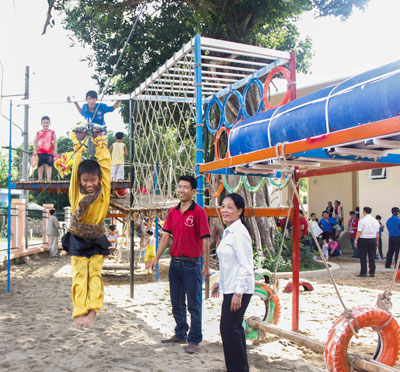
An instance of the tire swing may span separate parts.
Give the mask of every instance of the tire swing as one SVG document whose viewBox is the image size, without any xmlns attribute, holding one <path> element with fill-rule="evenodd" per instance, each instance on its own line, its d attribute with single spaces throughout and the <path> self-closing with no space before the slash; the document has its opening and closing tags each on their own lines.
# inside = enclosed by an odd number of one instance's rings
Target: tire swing
<svg viewBox="0 0 400 372">
<path fill-rule="evenodd" d="M 278 296 L 274 290 L 267 285 L 259 282 L 255 286 L 254 296 L 261 298 L 264 302 L 265 306 L 265 313 L 262 321 L 272 324 L 277 325 L 280 318 L 281 308 Z M 245 335 L 247 339 L 258 340 L 264 337 L 265 332 L 259 329 L 248 326 L 247 322 L 243 321 L 243 326 L 245 331 Z"/>
<path fill-rule="evenodd" d="M 268 98 L 268 87 L 274 75 L 278 73 L 282 73 L 284 76 L 288 84 L 288 86 L 291 82 L 290 74 L 289 70 L 284 67 L 277 67 L 273 69 L 272 69 L 270 73 L 268 75 L 266 80 L 264 84 L 262 101 L 264 102 L 265 109 L 268 110 L 278 107 L 285 104 L 289 102 L 290 96 L 290 92 L 288 88 L 283 98 L 279 104 L 273 107 Z"/>
<path fill-rule="evenodd" d="M 352 309 L 354 317 L 350 320 L 347 319 L 342 315 L 337 321 L 329 332 L 328 339 L 324 349 L 324 358 L 329 371 L 334 372 L 354 372 L 359 370 L 352 366 L 348 358 L 347 351 L 350 340 L 353 334 L 349 324 L 349 321 L 357 332 L 362 328 L 370 327 L 378 333 L 378 345 L 374 355 L 373 359 L 380 363 L 390 366 L 394 366 L 398 360 L 400 348 L 400 328 L 394 317 L 384 310 L 373 306 L 361 306 Z"/>
</svg>

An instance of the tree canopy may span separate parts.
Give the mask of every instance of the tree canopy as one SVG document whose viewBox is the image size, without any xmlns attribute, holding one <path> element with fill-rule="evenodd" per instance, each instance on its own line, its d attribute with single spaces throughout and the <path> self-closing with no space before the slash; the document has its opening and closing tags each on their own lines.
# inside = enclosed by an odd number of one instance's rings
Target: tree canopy
<svg viewBox="0 0 400 372">
<path fill-rule="evenodd" d="M 344 20 L 350 16 L 354 8 L 364 9 L 369 0 L 154 0 L 148 2 L 146 10 L 139 20 L 124 57 L 117 70 L 111 89 L 120 92 L 130 92 L 185 43 L 197 32 L 204 36 L 245 43 L 282 50 L 296 50 L 297 70 L 307 72 L 312 54 L 311 40 L 308 36 L 301 37 L 295 23 L 300 15 L 308 11 L 314 11 L 316 17 L 332 16 L 339 17 Z M 53 7 L 64 16 L 64 26 L 72 32 L 71 40 L 91 47 L 92 52 L 87 58 L 88 62 L 95 67 L 96 73 L 94 77 L 102 88 L 106 80 L 110 76 L 140 8 L 144 0 L 48 0 L 50 14 Z"/>
</svg>

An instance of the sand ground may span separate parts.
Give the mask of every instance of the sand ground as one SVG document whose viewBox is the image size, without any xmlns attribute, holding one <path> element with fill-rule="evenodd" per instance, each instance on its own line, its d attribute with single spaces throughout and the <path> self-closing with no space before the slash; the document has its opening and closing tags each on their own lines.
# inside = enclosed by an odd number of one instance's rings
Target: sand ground
<svg viewBox="0 0 400 372">
<path fill-rule="evenodd" d="M 93 329 L 77 330 L 71 327 L 71 316 L 72 306 L 70 297 L 71 269 L 69 258 L 64 256 L 56 260 L 41 254 L 25 264 L 13 265 L 11 275 L 11 293 L 6 293 L 6 271 L 0 272 L 0 371 L 30 371 L 34 372 L 77 371 L 93 372 L 102 371 L 149 371 L 170 372 L 189 371 L 193 372 L 213 371 L 224 365 L 221 340 L 219 333 L 219 319 L 221 299 L 204 299 L 203 316 L 204 340 L 199 354 L 193 355 L 186 354 L 182 345 L 163 345 L 159 340 L 173 335 L 174 323 L 171 312 L 167 276 L 167 259 L 161 266 L 161 274 L 158 282 L 142 270 L 136 271 L 134 300 L 129 297 L 129 278 L 127 272 L 104 272 L 106 309 L 100 313 Z M 256 346 L 248 341 L 248 350 L 251 372 L 268 371 L 272 372 L 285 371 L 326 371 L 322 356 L 292 342 L 269 335 L 264 342 Z M 300 325 L 301 333 L 322 342 L 326 341 L 328 331 L 342 312 L 342 308 L 330 283 L 324 274 L 320 279 L 312 279 L 314 291 L 301 293 L 300 304 Z M 362 305 L 375 305 L 377 294 L 388 288 L 394 270 L 385 269 L 382 261 L 377 262 L 376 278 L 358 278 L 359 264 L 356 260 L 342 258 L 336 261 L 341 267 L 335 274 L 340 292 L 347 307 Z M 358 341 L 351 344 L 351 350 L 370 356 L 377 346 L 376 333 L 362 328 Z M 282 311 L 279 326 L 291 330 L 291 295 L 281 291 L 279 295 Z M 393 315 L 400 319 L 400 294 L 398 283 L 393 290 Z M 262 315 L 264 306 L 261 300 L 254 298 L 246 315 Z M 281 290 L 288 280 L 281 280 Z"/>
</svg>

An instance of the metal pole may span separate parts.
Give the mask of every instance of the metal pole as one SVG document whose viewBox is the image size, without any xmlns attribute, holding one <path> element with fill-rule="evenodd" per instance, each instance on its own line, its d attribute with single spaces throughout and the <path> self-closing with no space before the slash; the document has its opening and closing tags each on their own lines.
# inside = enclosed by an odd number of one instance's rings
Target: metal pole
<svg viewBox="0 0 400 372">
<path fill-rule="evenodd" d="M 11 247 L 11 175 L 12 153 L 11 155 L 12 149 L 12 101 L 10 101 L 10 112 L 9 135 L 9 153 L 8 176 L 8 219 L 7 226 L 8 234 L 7 257 L 7 292 L 10 293 L 11 277 L 10 279 Z"/>
<path fill-rule="evenodd" d="M 300 232 L 299 209 L 299 202 L 297 198 L 295 192 L 293 195 L 293 213 L 294 211 L 293 220 L 293 261 L 292 270 L 293 282 L 292 305 L 292 330 L 295 331 L 299 329 L 299 283 L 300 261 Z M 296 184 L 298 180 L 297 175 L 297 166 L 294 173 L 294 180 Z M 298 192 L 298 185 L 297 190 Z"/>
<path fill-rule="evenodd" d="M 197 184 L 196 197 L 196 201 L 199 206 L 203 207 L 203 178 L 200 173 L 199 169 L 199 165 L 204 162 L 203 147 L 203 123 L 202 100 L 202 79 L 201 56 L 201 38 L 200 34 L 195 34 L 195 47 L 194 51 L 195 57 L 195 82 L 196 104 L 196 173 Z M 200 300 L 202 303 L 202 288 L 200 288 Z M 203 256 L 201 259 L 201 266 L 203 266 Z"/>
<path fill-rule="evenodd" d="M 22 179 L 27 181 L 28 173 L 28 147 L 29 115 L 29 105 L 25 104 L 24 107 L 24 123 L 23 144 L 22 165 Z M 26 66 L 25 71 L 25 88 L 24 99 L 29 100 L 29 66 Z"/>
<path fill-rule="evenodd" d="M 134 197 L 133 195 L 135 174 L 134 169 L 134 131 L 135 129 L 133 117 L 132 118 L 133 112 L 133 101 L 131 98 L 129 101 L 129 111 L 130 133 L 130 149 L 131 157 L 130 180 L 130 190 L 131 188 L 130 197 L 130 206 L 132 207 L 134 203 Z M 130 298 L 134 298 L 134 250 L 135 246 L 134 239 L 134 233 L 135 229 L 134 220 L 131 219 L 129 222 L 130 226 Z"/>
<path fill-rule="evenodd" d="M 156 217 L 155 222 L 155 237 L 156 245 L 155 243 L 156 253 L 157 253 L 159 246 L 159 219 L 160 218 Z M 156 279 L 158 282 L 159 278 L 159 264 L 157 264 Z"/>
<path fill-rule="evenodd" d="M 27 181 L 28 177 L 28 148 L 29 126 L 29 106 L 27 103 L 24 107 L 24 123 L 23 144 L 22 165 L 22 179 Z M 29 190 L 24 190 L 23 194 L 25 201 L 25 244 L 24 251 L 28 248 L 29 237 L 28 222 L 28 215 L 27 217 L 28 209 Z M 24 99 L 29 100 L 29 89 L 30 67 L 26 65 L 25 70 L 25 86 Z"/>
</svg>

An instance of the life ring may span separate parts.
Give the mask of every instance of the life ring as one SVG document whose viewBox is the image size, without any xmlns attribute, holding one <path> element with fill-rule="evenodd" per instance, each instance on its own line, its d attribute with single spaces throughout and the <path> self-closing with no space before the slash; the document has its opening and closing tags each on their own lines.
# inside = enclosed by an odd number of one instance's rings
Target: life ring
<svg viewBox="0 0 400 372">
<path fill-rule="evenodd" d="M 221 175 L 220 177 L 220 182 L 219 186 L 217 190 L 214 194 L 210 195 L 213 197 L 211 198 L 217 198 L 222 192 L 224 188 L 224 184 L 223 183 Z M 210 185 L 211 183 L 211 174 L 207 174 L 207 181 Z"/>
<path fill-rule="evenodd" d="M 398 359 L 400 348 L 400 328 L 394 317 L 389 321 L 390 315 L 385 311 L 377 307 L 369 306 L 360 306 L 352 309 L 355 318 L 350 321 L 354 329 L 358 329 L 370 327 L 378 333 L 379 340 L 377 348 L 373 358 L 380 363 L 390 366 L 394 366 Z M 324 356 L 327 367 L 330 372 L 353 372 L 357 371 L 350 363 L 347 356 L 347 351 L 350 340 L 353 335 L 348 322 L 344 316 L 342 315 L 330 330 L 328 336 L 328 340 L 324 349 Z"/>
<path fill-rule="evenodd" d="M 268 75 L 266 80 L 264 84 L 262 101 L 264 102 L 265 110 L 270 110 L 270 109 L 278 107 L 285 104 L 289 102 L 290 96 L 290 91 L 288 86 L 284 96 L 280 103 L 276 106 L 272 106 L 268 98 L 268 87 L 274 75 L 280 72 L 283 73 L 283 74 L 286 79 L 289 85 L 291 82 L 290 74 L 289 70 L 284 67 L 280 66 L 282 67 L 277 67 L 271 70 L 271 71 Z"/>
<path fill-rule="evenodd" d="M 219 144 L 220 140 L 220 137 L 223 132 L 226 132 L 226 134 L 229 138 L 230 129 L 229 129 L 224 126 L 222 126 L 217 132 L 215 139 L 214 145 L 215 153 L 215 158 L 216 160 L 220 160 L 221 159 L 220 152 L 220 148 Z M 229 157 L 229 148 L 227 145 L 227 150 L 224 158 Z"/>
</svg>

